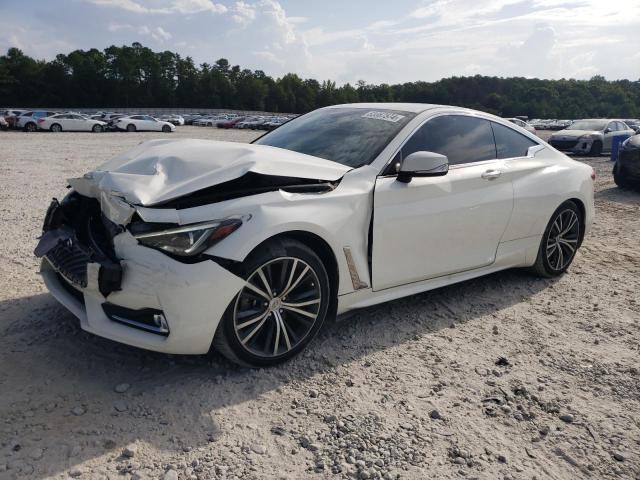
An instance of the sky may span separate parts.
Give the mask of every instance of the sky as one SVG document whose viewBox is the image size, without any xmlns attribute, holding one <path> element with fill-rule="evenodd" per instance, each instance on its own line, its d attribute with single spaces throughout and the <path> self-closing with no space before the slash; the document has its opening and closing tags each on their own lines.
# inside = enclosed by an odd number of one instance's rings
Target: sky
<svg viewBox="0 0 640 480">
<path fill-rule="evenodd" d="M 598 74 L 610 79 L 640 79 L 640 0 L 219 0 L 0 0 L 0 53 L 13 46 L 38 59 L 52 59 L 58 53 L 139 42 L 157 51 L 170 50 L 192 58 L 198 64 L 224 58 L 245 68 L 260 69 L 275 78 L 289 72 L 320 80 L 331 79 L 340 84 L 364 80 L 368 83 L 400 83 L 419 80 L 432 81 L 451 76 L 486 75 L 586 79 Z"/>
</svg>

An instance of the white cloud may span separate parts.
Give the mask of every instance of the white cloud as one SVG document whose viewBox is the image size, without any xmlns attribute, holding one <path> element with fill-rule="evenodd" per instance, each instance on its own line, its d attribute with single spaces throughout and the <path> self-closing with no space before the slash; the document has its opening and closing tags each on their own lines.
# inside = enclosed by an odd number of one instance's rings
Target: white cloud
<svg viewBox="0 0 640 480">
<path fill-rule="evenodd" d="M 254 6 L 249 4 L 242 1 L 239 1 L 234 5 L 232 19 L 237 23 L 243 26 L 247 26 L 255 20 L 256 16 L 256 10 Z"/>
<path fill-rule="evenodd" d="M 137 27 L 130 24 L 126 24 L 110 23 L 107 28 L 109 32 L 121 32 L 125 31 L 138 33 L 138 35 L 147 36 L 155 40 L 160 43 L 163 43 L 173 38 L 173 35 L 160 26 L 154 27 L 150 27 L 147 25 L 141 25 Z"/>
<path fill-rule="evenodd" d="M 10 33 L 0 40 L 0 47 L 18 45 L 37 58 L 53 58 L 57 53 L 79 48 L 103 47 L 113 43 L 113 34 L 120 32 L 122 41 L 149 39 L 151 46 L 168 43 L 180 53 L 192 55 L 197 64 L 224 57 L 244 67 L 263 70 L 274 77 L 292 71 L 308 78 L 335 79 L 340 83 L 362 79 L 372 83 L 399 83 L 418 80 L 431 81 L 454 75 L 524 76 L 546 78 L 588 78 L 597 73 L 609 78 L 638 78 L 637 46 L 640 42 L 640 2 L 636 0 L 617 0 L 615 7 L 603 0 L 415 0 L 412 7 L 401 10 L 380 4 L 378 18 L 370 11 L 368 24 L 361 22 L 358 7 L 345 0 L 338 11 L 325 15 L 290 16 L 279 0 L 76 0 L 97 5 L 105 19 L 103 28 L 92 31 L 83 26 L 82 19 L 68 21 L 63 25 L 45 23 L 34 16 L 0 16 L 0 28 Z M 335 27 L 329 19 L 339 13 L 341 28 Z M 326 0 L 329 11 L 340 1 Z M 306 14 L 304 8 L 297 6 L 296 15 Z"/>
<path fill-rule="evenodd" d="M 96 5 L 121 9 L 129 12 L 143 14 L 170 14 L 174 13 L 185 14 L 192 14 L 204 12 L 210 12 L 216 14 L 227 13 L 227 7 L 222 4 L 215 3 L 211 0 L 166 0 L 154 2 L 154 7 L 145 6 L 141 1 L 129 0 L 85 0 Z"/>
<path fill-rule="evenodd" d="M 255 64 L 275 75 L 291 72 L 298 72 L 302 74 L 309 69 L 311 58 L 305 38 L 298 30 L 298 25 L 305 22 L 300 17 L 292 18 L 287 16 L 286 12 L 280 3 L 275 0 L 260 0 L 251 4 L 240 1 L 235 4 L 232 17 L 239 27 L 228 34 L 228 38 L 232 41 L 248 42 L 252 45 L 260 46 L 260 48 L 251 52 Z"/>
<path fill-rule="evenodd" d="M 162 41 L 167 41 L 171 39 L 172 35 L 161 27 L 156 27 L 152 32 L 151 34 L 154 39 Z"/>
</svg>

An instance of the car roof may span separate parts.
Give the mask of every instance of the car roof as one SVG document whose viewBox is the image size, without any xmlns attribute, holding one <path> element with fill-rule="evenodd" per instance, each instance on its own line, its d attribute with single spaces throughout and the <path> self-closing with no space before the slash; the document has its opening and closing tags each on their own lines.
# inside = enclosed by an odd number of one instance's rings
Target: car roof
<svg viewBox="0 0 640 480">
<path fill-rule="evenodd" d="M 386 103 L 356 103 L 335 105 L 326 108 L 357 108 L 368 109 L 385 110 L 402 111 L 415 113 L 419 113 L 436 108 L 449 107 L 445 105 L 414 103 L 400 103 L 388 102 Z M 454 109 L 459 107 L 450 107 Z"/>
</svg>

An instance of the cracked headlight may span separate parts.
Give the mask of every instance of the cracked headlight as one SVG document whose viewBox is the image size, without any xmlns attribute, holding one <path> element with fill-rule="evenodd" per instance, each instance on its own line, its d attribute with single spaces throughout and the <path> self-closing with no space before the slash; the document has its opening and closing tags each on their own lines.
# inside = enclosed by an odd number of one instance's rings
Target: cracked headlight
<svg viewBox="0 0 640 480">
<path fill-rule="evenodd" d="M 243 224 L 243 217 L 232 217 L 221 220 L 216 220 L 155 231 L 137 233 L 132 232 L 135 238 L 143 245 L 175 255 L 182 256 L 193 256 L 199 254 L 237 230 Z M 244 220 L 250 219 L 244 216 Z"/>
</svg>

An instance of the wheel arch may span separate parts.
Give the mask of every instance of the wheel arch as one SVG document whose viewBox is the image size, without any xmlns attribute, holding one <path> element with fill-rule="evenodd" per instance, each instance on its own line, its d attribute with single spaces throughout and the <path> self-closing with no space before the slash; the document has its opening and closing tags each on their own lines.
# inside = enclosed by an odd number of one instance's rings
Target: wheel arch
<svg viewBox="0 0 640 480">
<path fill-rule="evenodd" d="M 578 248 L 582 244 L 585 234 L 585 224 L 584 224 L 586 217 L 586 208 L 584 203 L 580 198 L 573 197 L 566 200 L 573 202 L 578 208 L 580 215 L 580 220 L 582 224 L 582 227 L 580 231 L 580 235 L 578 244 Z"/>
<path fill-rule="evenodd" d="M 320 236 L 312 232 L 301 230 L 292 230 L 276 234 L 264 240 L 253 248 L 251 252 L 259 249 L 268 243 L 282 239 L 290 239 L 295 240 L 305 245 L 316 253 L 326 268 L 329 279 L 331 296 L 328 313 L 328 319 L 334 318 L 337 311 L 337 304 L 340 281 L 340 274 L 337 257 L 329 243 Z"/>
</svg>

